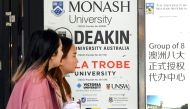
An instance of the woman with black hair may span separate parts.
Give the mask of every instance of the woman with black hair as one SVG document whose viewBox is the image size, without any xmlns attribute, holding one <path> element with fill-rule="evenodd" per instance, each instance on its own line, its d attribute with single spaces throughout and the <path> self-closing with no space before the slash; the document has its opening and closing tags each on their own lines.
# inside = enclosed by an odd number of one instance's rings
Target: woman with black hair
<svg viewBox="0 0 190 109">
<path fill-rule="evenodd" d="M 29 42 L 29 43 L 26 55 L 21 63 L 12 79 L 15 84 L 14 88 L 8 102 L 7 109 L 61 109 L 61 107 L 58 101 L 57 100 L 56 94 L 55 87 L 51 85 L 51 81 L 49 81 L 48 76 L 50 72 L 49 71 L 54 68 L 59 66 L 60 64 L 63 53 L 62 50 L 62 44 L 60 38 L 57 33 L 51 30 L 40 30 L 33 33 Z"/>
</svg>

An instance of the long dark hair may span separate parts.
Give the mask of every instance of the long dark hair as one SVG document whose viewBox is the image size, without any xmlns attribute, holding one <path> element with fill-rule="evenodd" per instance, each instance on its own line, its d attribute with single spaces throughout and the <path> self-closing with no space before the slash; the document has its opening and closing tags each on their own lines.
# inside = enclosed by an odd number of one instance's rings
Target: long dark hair
<svg viewBox="0 0 190 109">
<path fill-rule="evenodd" d="M 49 60 L 54 53 L 57 54 L 57 50 L 59 46 L 59 42 L 60 38 L 58 34 L 55 31 L 51 30 L 37 30 L 39 31 L 35 31 L 31 36 L 31 38 L 29 42 L 27 51 L 26 55 L 21 63 L 12 79 L 14 83 L 15 82 L 18 81 L 22 76 L 28 69 L 37 69 L 43 65 L 46 61 L 46 64 L 44 68 L 43 69 L 46 75 L 49 65 L 48 67 Z"/>
<path fill-rule="evenodd" d="M 71 88 L 69 84 L 63 75 L 60 69 L 61 68 L 56 68 L 51 71 L 55 73 L 50 73 L 50 74 L 55 81 L 56 79 L 56 82 L 58 85 L 60 89 L 62 97 L 63 102 L 67 102 L 66 96 L 65 93 L 65 91 L 68 96 L 69 94 L 71 98 Z M 62 59 L 66 58 L 71 47 L 73 43 L 72 40 L 66 37 L 61 37 L 61 40 L 63 48 L 63 54 Z"/>
<path fill-rule="evenodd" d="M 73 43 L 71 39 L 66 37 L 61 37 L 61 40 L 63 48 L 63 56 L 62 57 L 63 59 L 67 56 L 70 49 Z"/>
</svg>

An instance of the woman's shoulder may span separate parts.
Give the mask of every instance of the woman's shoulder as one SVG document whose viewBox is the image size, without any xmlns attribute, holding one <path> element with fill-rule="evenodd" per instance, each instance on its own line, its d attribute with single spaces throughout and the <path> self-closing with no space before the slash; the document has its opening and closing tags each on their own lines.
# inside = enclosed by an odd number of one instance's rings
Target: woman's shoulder
<svg viewBox="0 0 190 109">
<path fill-rule="evenodd" d="M 48 103 L 51 98 L 50 92 L 47 80 L 46 78 L 41 79 L 41 82 L 39 82 L 39 77 L 35 77 L 32 73 L 36 73 L 33 71 L 29 71 L 31 72 L 26 72 L 16 83 L 12 92 L 10 99 L 10 106 L 13 101 L 15 105 L 13 106 L 18 105 L 32 103 L 40 102 L 40 101 L 44 102 L 44 100 L 47 100 Z"/>
<path fill-rule="evenodd" d="M 32 84 L 38 83 L 42 83 L 40 82 L 47 79 L 43 76 L 43 73 L 38 70 L 28 70 L 30 71 L 26 71 L 24 75 L 22 75 L 22 76 L 18 82 L 17 81 L 18 85 L 20 83 L 34 83 Z"/>
<path fill-rule="evenodd" d="M 20 91 L 25 93 L 25 96 L 29 96 L 27 97 L 32 98 L 38 97 L 44 95 L 45 92 L 48 91 L 49 87 L 47 79 L 44 77 L 42 78 L 41 76 L 37 75 L 38 71 L 36 71 L 32 70 L 34 71 L 29 71 L 25 73 L 15 85 L 16 90 L 17 89 L 20 89 Z"/>
</svg>

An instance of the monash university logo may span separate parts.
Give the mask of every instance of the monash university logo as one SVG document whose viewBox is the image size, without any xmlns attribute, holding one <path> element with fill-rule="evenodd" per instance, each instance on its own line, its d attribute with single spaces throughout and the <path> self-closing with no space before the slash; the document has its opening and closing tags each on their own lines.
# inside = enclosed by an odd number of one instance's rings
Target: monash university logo
<svg viewBox="0 0 190 109">
<path fill-rule="evenodd" d="M 154 3 L 146 3 L 146 14 L 154 14 Z"/>
<path fill-rule="evenodd" d="M 64 12 L 64 8 L 63 10 L 64 6 L 63 8 L 64 4 L 63 1 L 54 1 L 52 2 L 52 6 L 53 10 L 52 8 L 52 13 L 57 16 L 59 16 L 63 14 Z"/>
</svg>

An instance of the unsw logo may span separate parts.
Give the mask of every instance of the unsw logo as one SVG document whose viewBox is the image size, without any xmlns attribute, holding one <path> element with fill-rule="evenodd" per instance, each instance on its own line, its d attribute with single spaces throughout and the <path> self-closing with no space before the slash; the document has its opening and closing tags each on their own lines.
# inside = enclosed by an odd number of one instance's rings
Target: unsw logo
<svg viewBox="0 0 190 109">
<path fill-rule="evenodd" d="M 130 90 L 130 85 L 128 84 L 106 84 L 106 89 L 109 90 Z"/>
</svg>

